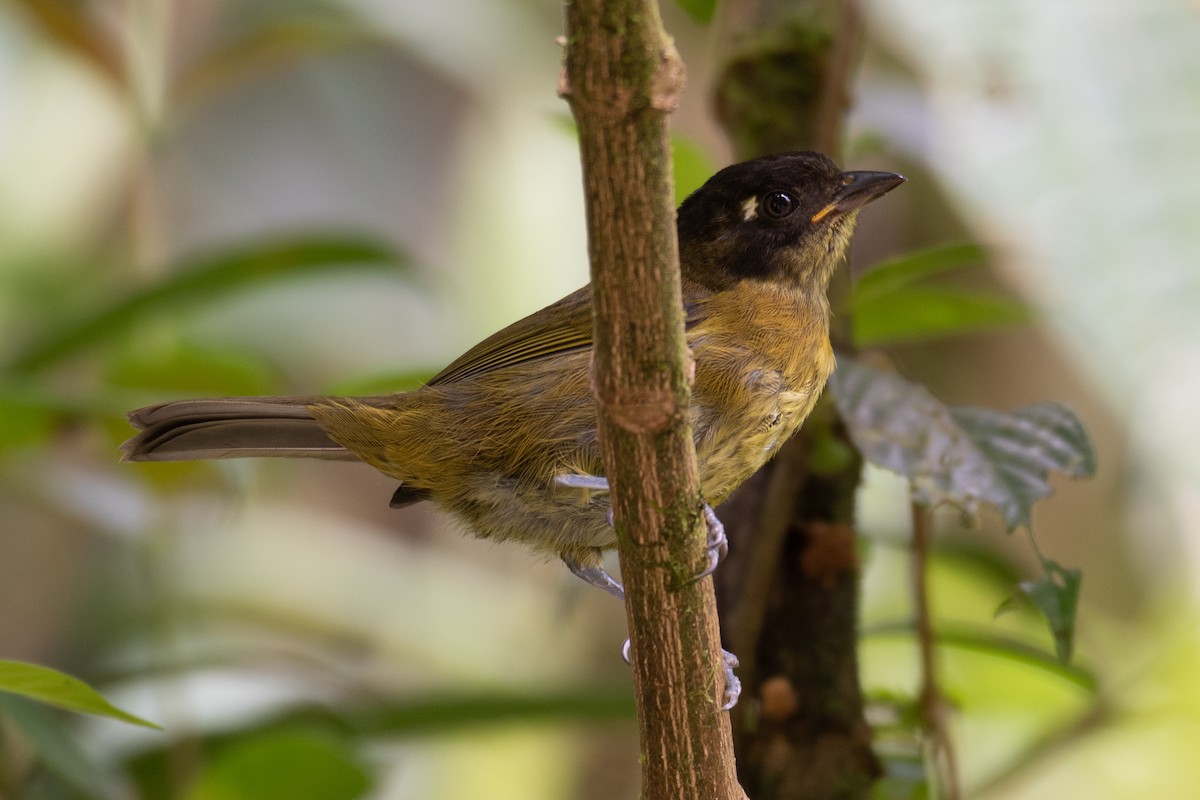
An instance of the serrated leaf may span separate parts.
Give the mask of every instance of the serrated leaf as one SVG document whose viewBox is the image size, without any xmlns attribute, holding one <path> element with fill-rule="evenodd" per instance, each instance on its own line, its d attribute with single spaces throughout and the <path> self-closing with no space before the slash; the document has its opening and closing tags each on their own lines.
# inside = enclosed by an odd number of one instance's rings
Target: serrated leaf
<svg viewBox="0 0 1200 800">
<path fill-rule="evenodd" d="M 30 698 L 71 711 L 108 717 L 136 725 L 161 730 L 159 726 L 117 708 L 84 682 L 66 674 L 43 666 L 24 662 L 0 660 L 0 691 L 8 692 Z"/>
<path fill-rule="evenodd" d="M 1047 573 L 1039 580 L 1022 582 L 1019 588 L 1045 616 L 1050 627 L 1059 660 L 1064 664 L 1070 661 L 1073 649 L 1075 623 L 1083 573 L 1077 569 L 1065 569 L 1054 561 L 1046 560 L 1042 564 Z"/>
<path fill-rule="evenodd" d="M 84 349 L 120 334 L 146 316 L 184 309 L 214 300 L 253 285 L 331 270 L 395 268 L 404 264 L 394 251 L 369 240 L 349 237 L 307 237 L 256 243 L 186 262 L 172 269 L 165 279 L 80 319 L 69 321 L 48 332 L 26 348 L 11 364 L 15 372 L 32 372 L 49 366 Z"/>
<path fill-rule="evenodd" d="M 904 287 L 890 294 L 865 298 L 851 298 L 852 330 L 855 344 L 860 347 L 917 342 L 1004 325 L 1028 322 L 1032 314 L 1023 303 L 1003 296 L 983 294 L 951 287 Z"/>
<path fill-rule="evenodd" d="M 705 25 L 711 22 L 715 15 L 716 4 L 716 0 L 676 0 L 679 7 L 691 18 L 697 22 Z"/>
<path fill-rule="evenodd" d="M 910 478 L 915 500 L 930 507 L 947 501 L 972 511 L 982 501 L 999 508 L 1010 530 L 1029 524 L 1032 504 L 1051 493 L 1048 477 L 1050 470 L 1062 471 L 1076 478 L 1094 473 L 1094 455 L 1084 428 L 1072 412 L 1056 404 L 1044 403 L 1006 412 L 975 408 L 945 406 L 922 387 L 895 375 L 842 357 L 829 385 L 854 443 L 871 462 Z"/>
</svg>

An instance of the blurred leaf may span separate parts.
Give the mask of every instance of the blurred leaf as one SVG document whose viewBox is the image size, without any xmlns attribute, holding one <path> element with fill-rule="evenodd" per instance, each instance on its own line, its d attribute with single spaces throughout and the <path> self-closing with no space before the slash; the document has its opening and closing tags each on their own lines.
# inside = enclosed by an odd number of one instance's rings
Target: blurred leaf
<svg viewBox="0 0 1200 800">
<path fill-rule="evenodd" d="M 233 741 L 209 761 L 195 786 L 185 796 L 191 800 L 353 800 L 366 794 L 374 782 L 345 739 L 321 730 L 285 729 L 266 732 Z"/>
<path fill-rule="evenodd" d="M 1082 575 L 1079 569 L 1065 569 L 1053 561 L 1047 560 L 1042 562 L 1047 574 L 1038 580 L 1022 582 L 1019 589 L 1043 612 L 1050 626 L 1059 660 L 1065 664 L 1069 662 L 1072 654 L 1076 615 L 1082 579 Z"/>
<path fill-rule="evenodd" d="M 205 394 L 238 396 L 268 394 L 278 387 L 279 382 L 275 371 L 263 360 L 241 350 L 200 347 L 187 342 L 171 341 L 165 347 L 123 348 L 116 352 L 106 371 L 105 385 L 144 390 L 159 396 L 165 393 Z"/>
<path fill-rule="evenodd" d="M 402 737 L 425 738 L 505 725 L 513 726 L 612 723 L 633 724 L 636 720 L 632 691 L 626 683 L 611 687 L 588 686 L 578 690 L 551 690 L 518 694 L 506 691 L 434 694 L 426 693 L 419 697 L 393 699 L 379 698 L 362 705 L 342 704 L 336 708 L 321 706 L 296 707 L 270 717 L 254 721 L 242 728 L 198 737 L 206 752 L 230 746 L 249 736 L 267 736 L 276 731 L 321 730 L 339 736 L 352 736 L 359 740 Z M 139 752 L 126 764 L 141 786 L 143 796 L 156 796 L 152 790 L 168 783 L 168 742 L 163 747 Z"/>
<path fill-rule="evenodd" d="M 882 262 L 862 275 L 856 282 L 852 290 L 854 301 L 870 301 L 885 297 L 922 280 L 980 264 L 986 260 L 986 251 L 980 246 L 968 243 L 957 243 L 937 246 L 911 252 Z"/>
<path fill-rule="evenodd" d="M 672 135 L 671 139 L 675 188 L 675 202 L 677 206 L 689 195 L 705 183 L 716 171 L 715 165 L 708 153 L 691 140 L 678 135 Z"/>
<path fill-rule="evenodd" d="M 605 691 L 591 688 L 579 692 L 561 691 L 534 692 L 523 694 L 497 691 L 471 694 L 450 694 L 407 699 L 388 705 L 383 704 L 359 710 L 345 718 L 358 731 L 377 735 L 424 734 L 446 732 L 500 722 L 513 724 L 555 720 L 630 721 L 635 719 L 633 697 L 627 686 Z"/>
<path fill-rule="evenodd" d="M 859 347 L 915 342 L 1004 325 L 1028 322 L 1033 317 L 1028 308 L 1018 301 L 1000 296 L 984 294 L 946 287 L 910 287 L 887 296 L 871 300 L 853 302 L 852 322 L 854 342 Z"/>
<path fill-rule="evenodd" d="M 368 396 L 401 392 L 414 390 L 424 385 L 439 371 L 440 366 L 426 369 L 367 375 L 341 381 L 327 388 L 322 394 L 342 396 Z"/>
<path fill-rule="evenodd" d="M 376 243 L 359 238 L 306 237 L 248 245 L 212 256 L 198 258 L 172 268 L 165 279 L 82 319 L 68 321 L 40 338 L 15 359 L 11 369 L 26 372 L 36 371 L 121 333 L 148 316 L 193 307 L 259 284 L 332 270 L 401 268 L 406 265 L 394 252 Z"/>
<path fill-rule="evenodd" d="M 939 620 L 934 635 L 934 641 L 940 646 L 986 654 L 999 659 L 1033 667 L 1069 682 L 1091 693 L 1095 693 L 1099 687 L 1096 675 L 1090 670 L 1068 664 L 1059 657 L 1019 639 L 999 634 L 992 628 L 977 629 L 973 627 Z M 898 636 L 913 637 L 917 635 L 915 621 L 902 621 L 877 624 L 864 627 L 861 635 L 865 638 Z"/>
<path fill-rule="evenodd" d="M 62 425 L 65 419 L 82 418 L 91 419 L 123 419 L 123 415 L 131 403 L 119 396 L 106 391 L 104 396 L 58 393 L 29 386 L 23 381 L 0 385 L 0 455 L 6 451 L 42 444 Z"/>
<path fill-rule="evenodd" d="M 99 799 L 113 796 L 114 779 L 100 768 L 76 742 L 65 725 L 47 707 L 23 697 L 0 693 L 0 718 L 8 720 L 18 729 L 34 752 L 39 762 L 47 771 L 67 784 L 81 797 Z"/>
<path fill-rule="evenodd" d="M 101 74 L 119 87 L 124 87 L 127 69 L 118 44 L 104 35 L 102 25 L 90 24 L 89 16 L 81 5 L 65 3 L 60 0 L 17 0 L 16 4 L 36 21 L 45 35 L 59 45 L 81 57 L 86 62 L 92 65 L 97 73 Z"/>
<path fill-rule="evenodd" d="M 709 24 L 715 16 L 716 0 L 676 0 L 677 4 L 690 17 L 697 22 L 703 24 Z"/>
<path fill-rule="evenodd" d="M 192 104 L 226 89 L 241 86 L 269 71 L 285 69 L 299 61 L 317 55 L 354 48 L 363 49 L 373 44 L 383 45 L 387 42 L 380 33 L 362 22 L 342 4 L 322 3 L 319 9 L 309 9 L 303 12 L 285 6 L 281 15 L 259 22 L 236 39 L 211 50 L 182 73 L 172 87 L 173 101 L 178 104 Z"/>
<path fill-rule="evenodd" d="M 973 511 L 982 500 L 999 508 L 1010 530 L 1029 523 L 1033 503 L 1052 493 L 1047 474 L 1055 469 L 1077 478 L 1094 473 L 1094 455 L 1085 430 L 1075 415 L 1058 404 L 1042 403 L 1007 412 L 968 407 L 948 408 L 923 388 L 894 374 L 866 366 L 849 358 L 841 358 L 829 385 L 855 445 L 874 463 L 910 479 L 915 500 L 930 507 L 946 501 Z"/>
<path fill-rule="evenodd" d="M 1031 313 L 1020 301 L 952 287 L 914 285 L 929 278 L 979 264 L 986 257 L 982 248 L 971 244 L 953 244 L 916 251 L 883 263 L 863 275 L 854 286 L 849 300 L 855 343 L 862 347 L 900 342 L 911 342 L 1000 325 L 1029 321 Z"/>
<path fill-rule="evenodd" d="M 676 134 L 671 134 L 672 169 L 675 187 L 674 201 L 677 207 L 688 196 L 706 182 L 717 170 L 715 163 L 705 150 L 689 138 Z M 568 114 L 555 114 L 552 118 L 554 123 L 573 138 L 578 138 L 578 129 L 573 117 Z"/>
<path fill-rule="evenodd" d="M 112 705 L 97 692 L 82 681 L 47 667 L 23 662 L 0 660 L 0 690 L 31 698 L 66 710 L 108 717 L 136 725 L 161 730 L 159 726 L 121 710 Z"/>
<path fill-rule="evenodd" d="M 6 389 L 1 389 L 0 394 L 0 453 L 41 443 L 49 437 L 54 429 L 57 415 L 45 406 L 27 402 L 27 398 L 17 396 Z"/>
<path fill-rule="evenodd" d="M 882 756 L 883 775 L 872 787 L 871 795 L 872 800 L 926 800 L 931 796 L 925 764 L 920 755 L 891 754 Z"/>
</svg>

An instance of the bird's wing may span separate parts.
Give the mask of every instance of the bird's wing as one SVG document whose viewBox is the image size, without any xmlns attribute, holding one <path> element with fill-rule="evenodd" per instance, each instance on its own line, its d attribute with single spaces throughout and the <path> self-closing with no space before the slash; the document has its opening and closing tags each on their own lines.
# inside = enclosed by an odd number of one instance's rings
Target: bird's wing
<svg viewBox="0 0 1200 800">
<path fill-rule="evenodd" d="M 429 385 L 449 384 L 496 370 L 551 356 L 591 348 L 593 341 L 593 324 L 590 286 L 586 286 L 550 305 L 510 325 L 471 348 L 430 380 Z M 686 304 L 686 323 L 689 328 L 703 318 L 703 302 Z"/>
<path fill-rule="evenodd" d="M 452 383 L 503 368 L 561 353 L 589 348 L 592 344 L 591 287 L 584 287 L 558 301 L 508 326 L 485 339 L 462 355 L 431 379 L 430 385 Z"/>
</svg>

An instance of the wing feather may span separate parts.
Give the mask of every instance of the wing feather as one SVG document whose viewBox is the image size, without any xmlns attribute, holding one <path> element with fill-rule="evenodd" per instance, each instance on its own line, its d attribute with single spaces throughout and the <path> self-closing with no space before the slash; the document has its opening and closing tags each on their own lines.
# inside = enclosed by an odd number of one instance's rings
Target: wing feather
<svg viewBox="0 0 1200 800">
<path fill-rule="evenodd" d="M 510 325 L 482 341 L 463 354 L 430 380 L 429 385 L 449 384 L 512 366 L 556 355 L 591 348 L 593 341 L 591 286 L 586 286 L 550 305 Z M 703 318 L 703 301 L 685 304 L 686 324 L 689 329 Z"/>
</svg>

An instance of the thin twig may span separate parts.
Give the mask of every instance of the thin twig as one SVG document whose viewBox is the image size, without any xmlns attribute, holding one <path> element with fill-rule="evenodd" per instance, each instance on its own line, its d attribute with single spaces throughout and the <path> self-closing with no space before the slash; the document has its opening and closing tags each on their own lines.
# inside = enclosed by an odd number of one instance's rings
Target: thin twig
<svg viewBox="0 0 1200 800">
<path fill-rule="evenodd" d="M 922 725 L 931 753 L 931 759 L 937 771 L 942 795 L 948 800 L 961 800 L 962 795 L 955 753 L 947 725 L 946 704 L 938 686 L 934 628 L 928 595 L 927 569 L 932 547 L 932 525 L 929 510 L 913 500 L 911 507 L 913 529 L 912 542 L 912 581 L 921 670 L 921 685 L 918 701 Z"/>
</svg>

